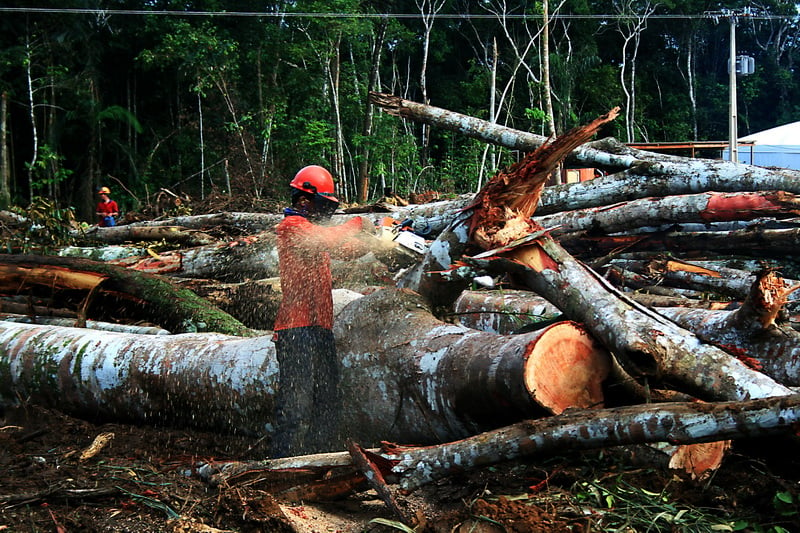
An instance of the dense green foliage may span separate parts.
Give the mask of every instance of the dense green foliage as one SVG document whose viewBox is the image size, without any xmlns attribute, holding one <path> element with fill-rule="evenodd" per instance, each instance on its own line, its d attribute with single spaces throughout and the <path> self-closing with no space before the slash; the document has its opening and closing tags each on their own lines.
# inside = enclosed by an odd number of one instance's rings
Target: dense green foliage
<svg viewBox="0 0 800 533">
<path fill-rule="evenodd" d="M 424 132 L 422 127 L 376 112 L 367 128 L 367 93 L 373 65 L 377 70 L 375 89 L 459 112 L 491 119 L 491 93 L 495 94 L 497 122 L 516 128 L 550 135 L 542 61 L 542 4 L 452 0 L 375 2 L 352 0 L 270 2 L 263 0 L 40 0 L 0 1 L 5 10 L 0 17 L 0 89 L 7 97 L 8 190 L 13 203 L 26 206 L 34 196 L 50 197 L 58 207 L 74 206 L 80 220 L 92 220 L 95 187 L 108 184 L 124 210 L 136 209 L 162 187 L 198 198 L 212 192 L 263 199 L 281 198 L 293 173 L 304 164 L 324 164 L 334 171 L 343 198 L 357 198 L 362 160 L 370 181 L 367 197 L 376 198 L 385 184 L 403 194 L 431 188 L 444 192 L 470 191 L 513 155 L 443 131 Z M 627 141 L 726 140 L 728 130 L 728 90 L 729 18 L 708 16 L 721 5 L 678 0 L 654 4 L 640 0 L 568 0 L 550 7 L 549 49 L 553 123 L 558 134 L 620 105 L 624 114 L 603 133 Z M 756 73 L 738 80 L 740 135 L 800 119 L 800 76 L 793 64 L 800 46 L 796 5 L 782 0 L 766 0 L 754 17 L 737 18 L 737 52 L 755 57 Z"/>
</svg>

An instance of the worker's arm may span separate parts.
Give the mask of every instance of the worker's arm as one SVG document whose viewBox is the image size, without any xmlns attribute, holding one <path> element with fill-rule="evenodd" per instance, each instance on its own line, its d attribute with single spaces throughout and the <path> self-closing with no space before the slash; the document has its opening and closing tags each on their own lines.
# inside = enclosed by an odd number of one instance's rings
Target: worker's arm
<svg viewBox="0 0 800 533">
<path fill-rule="evenodd" d="M 302 217 L 297 216 L 285 219 L 278 228 L 278 232 L 284 237 L 288 237 L 295 247 L 312 251 L 324 250 L 336 256 L 351 257 L 360 252 L 364 254 L 370 250 L 360 250 L 361 245 L 354 240 L 355 235 L 359 234 L 363 228 L 363 218 L 355 217 L 342 224 L 334 226 L 323 226 L 315 224 Z"/>
</svg>

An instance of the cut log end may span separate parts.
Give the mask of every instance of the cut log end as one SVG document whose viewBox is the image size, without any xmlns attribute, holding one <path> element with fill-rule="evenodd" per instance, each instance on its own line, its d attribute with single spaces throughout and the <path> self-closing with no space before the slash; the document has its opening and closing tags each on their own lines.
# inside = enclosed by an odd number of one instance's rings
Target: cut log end
<svg viewBox="0 0 800 533">
<path fill-rule="evenodd" d="M 670 469 L 682 470 L 689 474 L 693 479 L 703 479 L 718 469 L 721 464 L 726 452 L 731 447 L 731 440 L 703 443 L 690 444 L 678 446 L 672 455 L 669 464 Z"/>
<path fill-rule="evenodd" d="M 587 333 L 584 328 L 573 322 L 560 322 L 549 327 L 527 355 L 524 375 L 525 385 L 531 396 L 536 402 L 556 415 L 568 408 L 599 408 L 604 406 L 602 383 L 610 373 L 611 362 L 609 353 Z"/>
</svg>

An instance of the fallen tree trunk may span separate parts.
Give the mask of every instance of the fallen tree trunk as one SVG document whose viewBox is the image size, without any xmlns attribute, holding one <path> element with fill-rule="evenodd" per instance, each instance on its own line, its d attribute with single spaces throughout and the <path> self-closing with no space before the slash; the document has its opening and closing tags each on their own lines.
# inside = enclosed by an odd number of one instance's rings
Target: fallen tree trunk
<svg viewBox="0 0 800 533">
<path fill-rule="evenodd" d="M 98 304 L 102 298 L 108 300 L 107 306 L 118 314 L 123 306 L 119 303 L 124 301 L 133 313 L 135 308 L 150 322 L 156 323 L 173 332 L 212 331 L 245 336 L 254 334 L 251 330 L 226 313 L 214 307 L 191 291 L 177 288 L 166 280 L 157 276 L 125 269 L 109 264 L 80 259 L 51 256 L 30 256 L 0 255 L 0 271 L 4 272 L 0 280 L 0 289 L 13 293 L 27 293 L 27 287 L 39 287 L 49 295 L 58 287 L 83 290 L 91 295 L 83 303 L 84 320 L 89 304 Z"/>
<path fill-rule="evenodd" d="M 542 196 L 537 215 L 544 215 L 560 211 L 597 207 L 649 197 L 660 197 L 700 193 L 709 191 L 726 192 L 757 191 L 783 191 L 800 195 L 800 172 L 788 170 L 774 170 L 726 161 L 690 158 L 663 160 L 663 156 L 657 156 L 636 164 L 628 170 L 582 182 L 549 187 Z"/>
<path fill-rule="evenodd" d="M 146 335 L 169 335 L 172 333 L 159 327 L 135 325 L 128 325 L 90 320 L 83 321 L 72 318 L 61 318 L 37 316 L 15 315 L 4 313 L 0 313 L 0 320 L 11 322 L 66 327 L 75 327 L 105 331 L 110 331 Z"/>
<path fill-rule="evenodd" d="M 659 231 L 648 233 L 621 234 L 604 236 L 582 236 L 578 238 L 567 237 L 563 242 L 564 247 L 569 248 L 572 253 L 595 257 L 603 254 L 622 251 L 634 252 L 649 251 L 673 252 L 678 254 L 697 253 L 740 253 L 745 251 L 750 254 L 778 259 L 793 254 L 800 244 L 800 228 L 780 229 L 765 229 L 761 223 L 748 228 L 725 231 Z"/>
<path fill-rule="evenodd" d="M 754 328 L 741 324 L 741 318 L 736 311 L 658 307 L 656 311 L 682 327 L 693 332 L 704 341 L 721 347 L 741 358 L 748 364 L 788 387 L 800 387 L 800 332 L 787 327 Z"/>
<path fill-rule="evenodd" d="M 278 257 L 275 232 L 265 231 L 258 234 L 212 245 L 135 257 L 131 256 L 108 262 L 137 271 L 171 275 L 175 277 L 213 279 L 228 282 L 240 282 L 250 279 L 264 279 L 278 276 Z M 363 245 L 363 256 L 355 261 L 339 262 L 336 274 L 342 276 L 347 272 L 348 266 L 359 265 L 360 272 L 369 272 L 371 276 L 360 276 L 360 282 L 367 284 L 390 281 L 386 266 L 407 265 L 416 258 L 403 247 L 398 245 L 392 249 L 380 244 L 377 238 L 365 236 L 359 239 Z M 381 267 L 375 268 L 376 263 L 382 263 Z"/>
<path fill-rule="evenodd" d="M 800 201 L 795 195 L 781 191 L 765 191 L 761 192 L 739 192 L 729 193 L 711 192 L 654 198 L 644 198 L 616 204 L 571 211 L 562 211 L 549 215 L 535 216 L 534 220 L 544 228 L 551 229 L 554 237 L 569 233 L 588 230 L 606 233 L 625 232 L 637 227 L 679 223 L 742 220 L 752 220 L 760 217 L 787 218 L 800 215 Z"/>
<path fill-rule="evenodd" d="M 544 330 L 521 335 L 499 336 L 441 322 L 434 318 L 420 296 L 408 290 L 388 289 L 360 299 L 343 310 L 336 323 L 337 353 L 348 372 L 369 375 L 378 367 L 385 374 L 369 381 L 342 378 L 341 383 L 348 418 L 371 435 L 367 442 L 376 443 L 386 439 L 421 443 L 466 437 L 488 426 L 527 416 L 562 412 L 566 407 L 603 405 L 601 385 L 609 370 L 609 357 L 578 324 L 567 322 L 557 323 Z M 378 427 L 368 430 L 376 418 L 392 422 L 392 428 Z M 363 317 L 381 317 L 381 320 L 364 320 Z"/>
<path fill-rule="evenodd" d="M 600 385 L 609 366 L 608 354 L 574 323 L 557 324 L 545 331 L 513 336 L 497 336 L 443 323 L 429 315 L 418 296 L 397 290 L 365 296 L 344 309 L 336 322 L 344 399 L 342 441 L 331 443 L 331 449 L 341 449 L 345 438 L 378 444 L 383 438 L 430 443 L 458 439 L 499 425 L 501 421 L 558 412 L 569 406 L 586 407 L 603 404 Z M 209 334 L 154 336 L 0 322 L 0 393 L 7 403 L 22 397 L 74 413 L 98 417 L 214 429 L 269 436 L 274 432 L 273 404 L 279 373 L 272 337 L 243 338 Z M 557 364 L 563 376 L 554 375 Z"/>
<path fill-rule="evenodd" d="M 541 146 L 547 141 L 547 137 L 505 127 L 501 125 L 436 107 L 407 100 L 393 95 L 372 92 L 368 95 L 370 103 L 378 106 L 391 115 L 457 132 L 469 137 L 516 150 L 527 152 L 532 151 Z M 624 154 L 616 154 L 600 151 L 587 145 L 569 154 L 567 160 L 604 167 L 628 168 L 639 160 L 631 152 Z"/>
<path fill-rule="evenodd" d="M 412 490 L 438 479 L 474 468 L 521 458 L 622 445 L 659 442 L 678 444 L 691 444 L 741 438 L 751 438 L 791 433 L 800 419 L 800 394 L 782 397 L 736 402 L 713 403 L 681 402 L 653 405 L 641 405 L 592 410 L 571 410 L 556 416 L 522 422 L 455 442 L 429 447 L 406 447 L 387 444 L 373 454 L 389 462 L 390 470 L 382 472 L 387 482 L 396 483 L 404 490 Z M 200 469 L 200 475 L 215 484 L 226 483 L 235 485 L 239 479 L 250 484 L 262 471 L 266 477 L 271 470 L 285 475 L 293 470 L 304 471 L 314 469 L 322 475 L 330 475 L 331 469 L 339 472 L 333 479 L 340 479 L 348 470 L 356 472 L 348 452 L 261 461 L 210 464 Z"/>
<path fill-rule="evenodd" d="M 791 394 L 791 390 L 777 383 L 763 374 L 752 370 L 720 349 L 703 343 L 695 335 L 627 297 L 609 284 L 601 277 L 575 260 L 554 241 L 547 237 L 542 237 L 533 245 L 517 251 L 510 259 L 470 259 L 468 262 L 492 271 L 513 272 L 533 290 L 558 306 L 568 318 L 584 323 L 594 335 L 610 349 L 629 373 L 636 378 L 646 377 L 672 383 L 686 392 L 707 400 L 738 400 Z"/>
<path fill-rule="evenodd" d="M 675 444 L 691 444 L 749 437 L 761 437 L 778 433 L 790 433 L 793 427 L 800 419 L 800 394 L 784 397 L 755 400 L 740 403 L 730 402 L 716 404 L 692 403 L 665 404 L 661 406 L 640 405 L 585 412 L 572 410 L 556 417 L 522 422 L 512 426 L 446 445 L 422 449 L 399 447 L 385 451 L 386 458 L 397 460 L 391 471 L 400 477 L 400 487 L 408 491 L 469 467 L 481 466 L 521 457 L 572 450 L 591 449 L 615 445 L 666 441 Z"/>
<path fill-rule="evenodd" d="M 260 279 L 278 276 L 278 259 L 275 234 L 270 230 L 255 235 L 241 238 L 222 243 L 157 254 L 153 256 L 124 258 L 111 263 L 139 271 L 167 274 L 179 277 L 190 277 L 214 279 L 225 281 L 236 282 L 251 278 Z"/>
<path fill-rule="evenodd" d="M 163 241 L 188 246 L 201 246 L 213 243 L 217 240 L 207 234 L 177 226 L 159 226 L 143 227 L 127 225 L 109 227 L 101 227 L 97 226 L 85 232 L 74 232 L 72 236 L 79 240 L 90 239 L 111 244 L 119 244 L 127 242 L 152 241 Z"/>
</svg>

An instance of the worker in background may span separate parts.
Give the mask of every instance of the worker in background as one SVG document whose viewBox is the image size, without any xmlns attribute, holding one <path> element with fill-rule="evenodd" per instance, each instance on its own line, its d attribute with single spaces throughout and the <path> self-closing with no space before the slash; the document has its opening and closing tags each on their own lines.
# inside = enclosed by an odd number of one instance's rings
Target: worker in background
<svg viewBox="0 0 800 533">
<path fill-rule="evenodd" d="M 110 193 L 110 189 L 107 187 L 101 187 L 98 191 L 98 193 L 100 200 L 97 204 L 96 210 L 96 214 L 98 218 L 98 225 L 102 227 L 112 227 L 116 225 L 116 219 L 119 215 L 119 210 L 116 202 L 109 197 Z"/>
<path fill-rule="evenodd" d="M 355 217 L 338 226 L 324 226 L 318 224 L 329 219 L 340 203 L 334 195 L 334 184 L 331 174 L 323 167 L 313 165 L 302 168 L 290 183 L 292 205 L 284 211 L 285 218 L 276 227 L 282 298 L 274 326 L 276 353 L 280 369 L 280 382 L 276 400 L 276 430 L 272 445 L 272 457 L 281 457 L 329 451 L 336 441 L 340 407 L 339 388 L 339 367 L 332 330 L 333 318 L 331 255 L 341 258 L 356 257 L 369 251 L 369 247 L 355 236 L 375 228 L 369 220 Z"/>
</svg>

